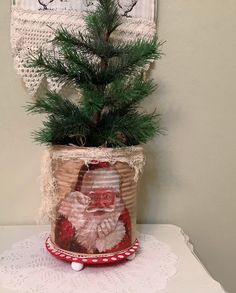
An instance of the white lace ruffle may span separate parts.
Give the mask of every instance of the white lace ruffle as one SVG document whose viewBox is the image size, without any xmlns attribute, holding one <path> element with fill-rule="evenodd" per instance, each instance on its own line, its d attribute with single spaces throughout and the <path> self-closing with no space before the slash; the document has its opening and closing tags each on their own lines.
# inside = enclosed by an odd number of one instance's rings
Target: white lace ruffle
<svg viewBox="0 0 236 293">
<path fill-rule="evenodd" d="M 114 293 L 112 292 L 121 293 L 153 293 L 166 288 L 168 279 L 176 273 L 177 256 L 173 253 L 167 244 L 159 241 L 154 237 L 150 235 L 140 234 L 139 239 L 141 243 L 141 249 L 134 260 L 129 262 L 127 261 L 111 266 L 102 266 L 98 267 L 88 266 L 82 271 L 78 273 L 71 270 L 70 264 L 58 260 L 49 255 L 45 248 L 44 243 L 49 233 L 45 232 L 31 237 L 15 244 L 11 248 L 0 255 L 0 282 L 1 286 L 14 290 L 21 293 L 76 293 L 80 292 L 93 293 Z"/>
</svg>

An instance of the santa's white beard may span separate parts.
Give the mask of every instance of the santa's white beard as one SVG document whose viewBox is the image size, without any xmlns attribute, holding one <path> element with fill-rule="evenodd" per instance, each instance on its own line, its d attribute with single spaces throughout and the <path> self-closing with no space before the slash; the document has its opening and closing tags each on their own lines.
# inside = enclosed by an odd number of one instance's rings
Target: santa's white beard
<svg viewBox="0 0 236 293">
<path fill-rule="evenodd" d="M 78 222 L 73 225 L 77 228 L 76 233 L 76 239 L 78 243 L 87 249 L 88 253 L 94 253 L 95 250 L 97 250 L 101 253 L 111 249 L 122 241 L 126 233 L 124 223 L 118 220 L 121 214 L 124 209 L 124 205 L 121 203 L 120 199 L 116 199 L 116 206 L 115 211 L 111 212 L 105 212 L 101 215 L 97 215 L 93 213 L 84 212 L 83 214 L 80 214 L 79 220 L 82 225 L 81 226 Z M 108 219 L 114 223 L 114 229 L 107 235 L 101 236 L 99 237 L 98 229 L 104 221 Z"/>
</svg>

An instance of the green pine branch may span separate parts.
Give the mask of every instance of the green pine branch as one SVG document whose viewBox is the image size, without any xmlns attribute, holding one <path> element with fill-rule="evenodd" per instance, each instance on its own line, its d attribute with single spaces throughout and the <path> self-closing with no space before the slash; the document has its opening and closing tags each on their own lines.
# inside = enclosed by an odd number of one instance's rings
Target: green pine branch
<svg viewBox="0 0 236 293">
<path fill-rule="evenodd" d="M 110 40 L 108 41 L 104 38 L 97 38 L 95 39 L 87 34 L 84 35 L 80 32 L 74 30 L 70 31 L 64 28 L 60 28 L 56 33 L 53 41 L 55 45 L 60 47 L 64 46 L 68 46 L 74 50 L 77 50 L 84 54 L 86 54 L 108 59 L 122 55 L 126 49 L 126 46 L 122 46 L 113 44 Z"/>
<path fill-rule="evenodd" d="M 83 85 L 89 82 L 91 78 L 89 74 L 90 69 L 92 72 L 92 64 L 81 55 L 75 51 L 70 52 L 69 48 L 64 47 L 63 50 L 62 57 L 58 58 L 54 56 L 44 54 L 41 49 L 36 56 L 30 56 L 30 67 L 37 68 L 38 72 L 39 72 L 49 77 L 57 78 L 59 82 L 60 81 L 66 83 L 70 83 Z"/>
<path fill-rule="evenodd" d="M 68 99 L 66 99 L 55 93 L 49 92 L 43 97 L 39 98 L 35 101 L 30 103 L 26 106 L 26 110 L 30 113 L 34 113 L 47 114 L 47 119 L 43 122 L 44 127 L 40 130 L 35 132 L 34 135 L 35 140 L 41 143 L 50 144 L 58 144 L 73 141 L 82 141 L 88 135 L 92 122 L 83 112 L 80 107 L 81 106 L 75 104 Z"/>
<path fill-rule="evenodd" d="M 105 107 L 105 98 L 103 93 L 98 90 L 93 89 L 89 88 L 84 88 L 82 91 L 81 106 L 83 110 L 83 111 L 87 117 L 94 117 L 95 114 L 99 112 L 102 112 L 104 107 Z"/>
<path fill-rule="evenodd" d="M 135 106 L 139 104 L 142 100 L 154 92 L 156 88 L 156 86 L 152 80 L 145 79 L 143 75 L 139 75 L 133 79 L 129 80 L 125 80 L 119 79 L 113 82 L 107 89 L 105 96 L 105 106 L 112 110 L 126 108 L 126 107 Z"/>
<path fill-rule="evenodd" d="M 99 132 L 93 133 L 93 139 L 98 142 L 98 145 L 104 145 L 108 147 L 115 147 L 130 146 L 145 143 L 158 134 L 162 133 L 160 126 L 160 118 L 158 114 L 153 113 L 151 114 L 141 113 L 131 108 L 126 110 L 110 112 L 103 115 L 99 125 Z"/>
<path fill-rule="evenodd" d="M 65 117 L 69 115 L 73 112 L 75 112 L 79 111 L 79 107 L 72 102 L 68 99 L 64 98 L 60 95 L 53 92 L 47 92 L 47 93 L 44 97 L 38 98 L 34 101 L 33 102 L 29 102 L 26 107 L 27 112 L 31 113 L 42 114 L 47 114 L 51 115 L 52 114 L 54 115 L 65 116 Z"/>
<path fill-rule="evenodd" d="M 33 132 L 33 139 L 41 144 L 50 145 L 61 145 L 74 144 L 80 146 L 84 146 L 86 143 L 86 138 L 89 133 L 89 128 L 87 124 L 73 113 L 70 117 L 66 118 L 50 115 L 48 116 L 46 121 L 43 122 L 43 128 L 37 131 Z"/>
<path fill-rule="evenodd" d="M 90 83 L 94 85 L 107 85 L 119 78 L 123 78 L 125 76 L 129 76 L 136 73 L 137 71 L 141 70 L 152 61 L 158 59 L 162 56 L 161 47 L 163 43 L 159 42 L 157 43 L 155 39 L 148 41 L 141 40 L 129 45 L 119 57 L 110 58 L 106 67 L 101 66 L 101 63 L 96 59 L 93 61 L 91 56 L 77 50 L 71 50 L 70 46 L 65 44 L 61 44 L 60 51 L 60 58 L 53 56 L 48 56 L 40 51 L 36 57 L 31 58 L 31 66 L 38 68 L 39 71 L 51 77 L 55 77 L 64 82 L 72 82 L 78 86 L 83 87 L 83 83 Z"/>
<path fill-rule="evenodd" d="M 86 24 L 89 35 L 95 39 L 98 38 L 105 38 L 106 41 L 109 37 L 110 37 L 111 33 L 115 31 L 122 23 L 122 20 L 120 15 L 119 15 L 117 3 L 113 0 L 99 0 L 98 3 L 97 9 L 93 12 L 88 13 L 85 19 Z"/>
</svg>

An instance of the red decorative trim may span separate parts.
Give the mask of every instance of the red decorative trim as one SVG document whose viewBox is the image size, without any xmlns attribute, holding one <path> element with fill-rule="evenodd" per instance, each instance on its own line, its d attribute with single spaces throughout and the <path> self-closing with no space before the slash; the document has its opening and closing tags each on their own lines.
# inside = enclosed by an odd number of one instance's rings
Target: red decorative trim
<svg viewBox="0 0 236 293">
<path fill-rule="evenodd" d="M 126 259 L 135 253 L 139 248 L 139 243 L 137 239 L 134 244 L 134 245 L 120 253 L 109 254 L 109 256 L 95 255 L 97 256 L 92 257 L 88 257 L 73 253 L 68 252 L 63 250 L 63 251 L 54 244 L 49 237 L 46 241 L 45 244 L 46 248 L 50 254 L 59 259 L 68 262 L 74 262 L 92 265 L 100 264 L 113 263 L 119 262 Z"/>
</svg>

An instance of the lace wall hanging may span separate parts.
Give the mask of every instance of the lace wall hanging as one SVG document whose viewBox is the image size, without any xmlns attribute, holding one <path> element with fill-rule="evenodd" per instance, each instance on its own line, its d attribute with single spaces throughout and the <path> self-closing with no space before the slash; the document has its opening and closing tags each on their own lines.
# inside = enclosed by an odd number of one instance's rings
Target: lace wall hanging
<svg viewBox="0 0 236 293">
<path fill-rule="evenodd" d="M 92 9 L 96 6 L 96 0 L 12 0 L 11 35 L 11 42 L 15 68 L 22 79 L 28 91 L 31 96 L 36 96 L 42 85 L 46 83 L 47 88 L 58 92 L 62 89 L 64 85 L 60 83 L 55 79 L 51 78 L 46 78 L 35 69 L 26 67 L 26 60 L 30 52 L 34 53 L 41 47 L 52 53 L 54 49 L 49 41 L 53 38 L 54 30 L 61 26 L 65 27 L 70 30 L 76 30 L 85 31 L 85 26 L 83 16 L 84 11 Z M 117 31 L 116 38 L 121 38 L 130 41 L 140 38 L 147 39 L 152 39 L 156 33 L 155 12 L 155 0 L 117 0 L 121 15 L 124 17 L 124 21 Z"/>
<path fill-rule="evenodd" d="M 96 5 L 97 0 L 13 0 L 13 8 L 18 8 L 26 10 L 54 10 L 58 11 L 65 10 L 65 11 L 72 10 L 82 12 L 87 9 L 93 9 Z M 153 0 L 117 0 L 118 7 L 119 7 L 122 15 L 130 17 L 138 17 L 147 19 L 154 20 L 155 16 L 155 6 Z"/>
</svg>

